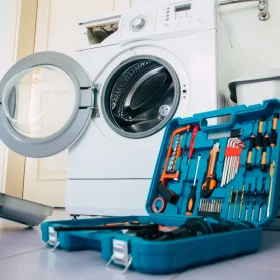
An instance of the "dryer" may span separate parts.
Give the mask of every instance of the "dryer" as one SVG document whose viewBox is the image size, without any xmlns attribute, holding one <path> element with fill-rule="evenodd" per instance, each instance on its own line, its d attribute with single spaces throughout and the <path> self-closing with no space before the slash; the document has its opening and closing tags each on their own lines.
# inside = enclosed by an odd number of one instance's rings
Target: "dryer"
<svg viewBox="0 0 280 280">
<path fill-rule="evenodd" d="M 0 83 L 1 108 L 0 137 L 9 148 L 22 155 L 35 158 L 51 156 L 69 148 L 66 195 L 66 211 L 72 215 L 145 215 L 145 202 L 165 126 L 173 118 L 191 116 L 195 113 L 217 109 L 218 105 L 217 84 L 217 60 L 216 15 L 215 0 L 189 0 L 165 5 L 129 10 L 120 14 L 116 12 L 105 15 L 101 17 L 84 20 L 79 23 L 79 47 L 74 58 L 61 53 L 47 52 L 36 53 L 21 60 L 8 71 Z"/>
</svg>

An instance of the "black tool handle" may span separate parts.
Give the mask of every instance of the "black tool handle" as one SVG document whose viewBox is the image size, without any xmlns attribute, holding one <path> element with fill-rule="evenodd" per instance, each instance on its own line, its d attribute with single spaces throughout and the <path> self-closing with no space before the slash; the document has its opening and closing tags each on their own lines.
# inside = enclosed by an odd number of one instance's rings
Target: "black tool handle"
<svg viewBox="0 0 280 280">
<path fill-rule="evenodd" d="M 196 192 L 197 188 L 196 186 L 192 186 L 191 189 L 190 194 L 188 198 L 187 207 L 186 215 L 191 216 L 193 213 L 194 208 L 196 199 Z"/>
<path fill-rule="evenodd" d="M 179 198 L 179 196 L 175 193 L 166 187 L 160 182 L 159 182 L 157 186 L 157 190 L 160 195 L 168 202 L 174 205 L 176 204 Z"/>
</svg>

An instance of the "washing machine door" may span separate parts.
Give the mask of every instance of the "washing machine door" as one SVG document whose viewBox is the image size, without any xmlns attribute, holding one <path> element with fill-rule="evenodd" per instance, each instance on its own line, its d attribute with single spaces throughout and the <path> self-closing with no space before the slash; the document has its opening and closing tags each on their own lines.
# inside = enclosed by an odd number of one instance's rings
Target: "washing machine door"
<svg viewBox="0 0 280 280">
<path fill-rule="evenodd" d="M 91 83 L 86 73 L 79 63 L 73 59 L 63 54 L 54 52 L 41 52 L 26 57 L 14 65 L 5 75 L 0 83 L 0 138 L 10 149 L 24 156 L 36 158 L 51 156 L 60 152 L 68 147 L 76 141 L 86 128 L 92 114 L 93 98 Z"/>
</svg>

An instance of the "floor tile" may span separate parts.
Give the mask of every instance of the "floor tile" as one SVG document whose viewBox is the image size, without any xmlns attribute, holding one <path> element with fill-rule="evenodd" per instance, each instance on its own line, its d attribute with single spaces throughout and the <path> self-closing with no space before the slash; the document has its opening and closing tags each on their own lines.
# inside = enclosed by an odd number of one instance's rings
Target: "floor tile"
<svg viewBox="0 0 280 280">
<path fill-rule="evenodd" d="M 46 250 L 41 250 L 0 260 L 0 265 L 1 279 L 17 280 L 24 279 L 38 279 L 42 280 L 46 279 L 50 280 L 72 280 L 81 279 L 85 280 L 100 279 L 112 280 L 149 279 L 158 279 L 162 280 L 169 279 L 174 279 L 176 275 L 155 276 L 133 272 L 128 272 L 125 274 L 121 274 L 117 271 L 105 268 L 105 263 L 102 259 L 100 253 L 91 251 L 75 252 L 68 252 L 57 250 L 53 252 Z"/>
</svg>

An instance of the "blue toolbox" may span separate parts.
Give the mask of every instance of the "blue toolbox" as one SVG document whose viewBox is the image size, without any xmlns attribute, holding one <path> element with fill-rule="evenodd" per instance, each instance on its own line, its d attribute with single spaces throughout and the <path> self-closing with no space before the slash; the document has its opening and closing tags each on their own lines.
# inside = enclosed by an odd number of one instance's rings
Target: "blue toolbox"
<svg viewBox="0 0 280 280">
<path fill-rule="evenodd" d="M 43 240 L 51 247 L 69 251 L 80 250 L 99 250 L 107 265 L 124 270 L 131 269 L 144 273 L 155 274 L 166 274 L 178 272 L 193 266 L 200 265 L 258 251 L 261 245 L 262 228 L 270 225 L 275 219 L 278 211 L 280 178 L 279 167 L 280 140 L 278 136 L 280 128 L 278 122 L 280 111 L 280 100 L 272 99 L 260 104 L 247 107 L 243 105 L 194 115 L 192 118 L 174 119 L 167 125 L 159 153 L 146 203 L 147 216 L 135 216 L 96 218 L 62 221 L 46 222 L 41 225 Z M 221 124 L 209 125 L 209 119 L 222 117 L 226 121 Z"/>
</svg>

